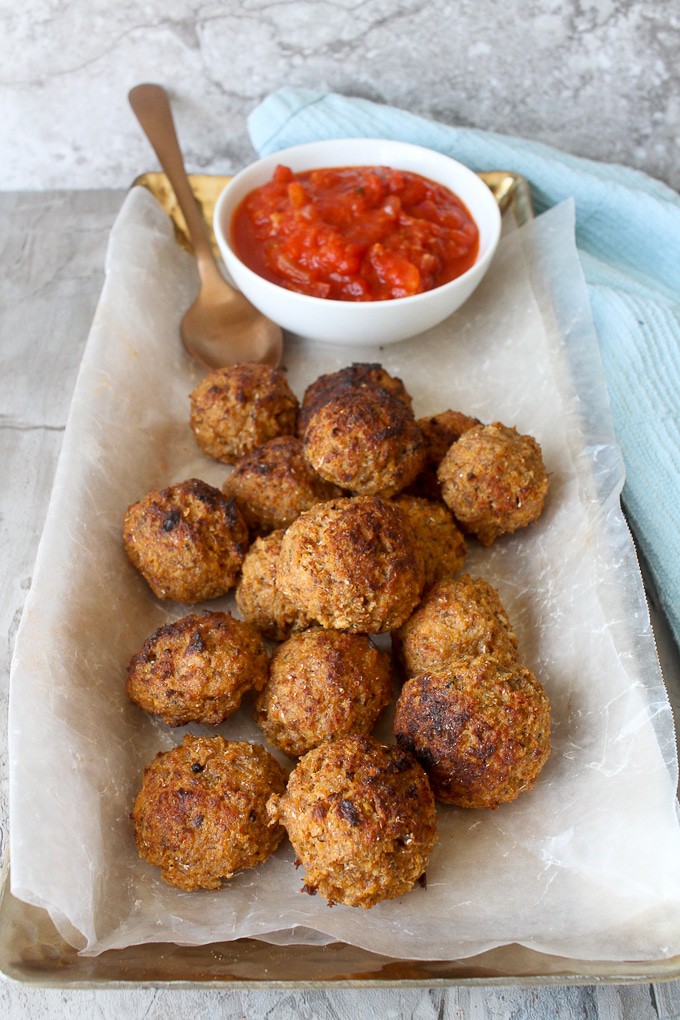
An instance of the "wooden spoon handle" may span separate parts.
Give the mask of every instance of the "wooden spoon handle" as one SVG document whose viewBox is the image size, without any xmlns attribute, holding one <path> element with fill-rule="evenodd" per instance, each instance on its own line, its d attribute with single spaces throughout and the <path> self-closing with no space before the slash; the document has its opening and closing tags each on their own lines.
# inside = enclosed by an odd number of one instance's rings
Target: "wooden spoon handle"
<svg viewBox="0 0 680 1020">
<path fill-rule="evenodd" d="M 177 136 L 168 95 L 162 86 L 148 83 L 136 86 L 128 94 L 130 105 L 156 154 L 171 184 L 185 219 L 197 259 L 201 263 L 215 264 L 202 215 L 190 186 Z"/>
</svg>

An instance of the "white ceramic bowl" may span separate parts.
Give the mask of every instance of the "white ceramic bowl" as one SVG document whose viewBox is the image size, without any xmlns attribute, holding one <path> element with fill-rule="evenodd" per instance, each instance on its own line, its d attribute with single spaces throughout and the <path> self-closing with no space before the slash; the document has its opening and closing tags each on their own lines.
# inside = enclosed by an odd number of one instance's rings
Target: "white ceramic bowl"
<svg viewBox="0 0 680 1020">
<path fill-rule="evenodd" d="M 471 170 L 454 160 L 433 150 L 403 142 L 377 139 L 345 139 L 314 142 L 282 150 L 253 163 L 234 176 L 220 196 L 215 208 L 214 231 L 223 260 L 233 282 L 259 310 L 286 330 L 319 341 L 350 345 L 391 343 L 411 337 L 441 322 L 461 306 L 479 284 L 488 268 L 498 243 L 502 223 L 498 206 L 488 186 Z M 402 298 L 369 302 L 348 302 L 309 296 L 288 290 L 256 274 L 239 259 L 230 244 L 230 223 L 236 207 L 250 190 L 270 181 L 278 164 L 300 171 L 324 167 L 379 165 L 414 172 L 443 184 L 460 197 L 477 223 L 480 236 L 478 256 L 473 266 L 458 278 L 424 293 Z"/>
</svg>

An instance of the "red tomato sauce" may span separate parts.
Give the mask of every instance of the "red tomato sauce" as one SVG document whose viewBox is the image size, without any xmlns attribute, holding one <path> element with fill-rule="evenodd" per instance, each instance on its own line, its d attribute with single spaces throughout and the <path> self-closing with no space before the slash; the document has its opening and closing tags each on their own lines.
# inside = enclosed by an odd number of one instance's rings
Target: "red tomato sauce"
<svg viewBox="0 0 680 1020">
<path fill-rule="evenodd" d="M 236 254 L 258 275 L 294 291 L 318 297 L 349 301 L 370 301 L 404 297 L 430 290 L 459 276 L 475 262 L 479 244 L 478 228 L 464 204 L 450 189 L 417 174 L 383 167 L 326 168 L 294 173 L 285 166 L 278 166 L 271 181 L 249 193 L 237 208 L 232 223 L 232 243 Z"/>
</svg>

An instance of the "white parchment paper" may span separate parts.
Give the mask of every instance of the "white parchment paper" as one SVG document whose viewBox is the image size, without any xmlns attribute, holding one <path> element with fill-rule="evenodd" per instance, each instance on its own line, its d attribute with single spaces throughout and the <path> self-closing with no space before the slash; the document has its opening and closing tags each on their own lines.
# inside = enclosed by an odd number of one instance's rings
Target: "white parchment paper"
<svg viewBox="0 0 680 1020">
<path fill-rule="evenodd" d="M 299 396 L 315 376 L 358 360 L 378 361 L 405 381 L 419 416 L 451 408 L 514 426 L 540 440 L 552 481 L 547 509 L 540 522 L 486 550 L 470 545 L 466 569 L 496 584 L 518 634 L 521 658 L 543 680 L 553 707 L 553 753 L 534 790 L 492 813 L 440 808 L 440 838 L 428 868 L 427 887 L 368 911 L 335 906 L 300 893 L 302 878 L 287 843 L 264 865 L 236 877 L 219 892 L 184 893 L 168 887 L 136 853 L 129 816 L 144 766 L 157 752 L 179 742 L 185 732 L 216 732 L 200 725 L 172 731 L 129 704 L 124 691 L 126 662 L 156 626 L 186 613 L 187 607 L 158 602 L 125 558 L 120 537 L 124 509 L 151 489 L 196 476 L 219 486 L 227 470 L 199 453 L 188 425 L 188 394 L 202 374 L 178 343 L 178 323 L 197 286 L 193 261 L 175 245 L 167 218 L 144 190 L 133 190 L 126 200 L 109 242 L 107 278 L 80 371 L 31 591 L 19 631 L 11 678 L 10 771 L 12 893 L 47 909 L 64 938 L 87 954 L 144 942 L 206 943 L 251 935 L 279 942 L 338 939 L 394 957 L 454 960 L 511 942 L 577 959 L 652 959 L 680 953 L 680 832 L 675 796 L 677 769 L 673 723 L 657 661 L 633 545 L 618 503 L 624 469 L 613 438 L 597 348 L 573 237 L 573 207 L 566 203 L 505 238 L 487 278 L 468 304 L 442 326 L 410 341 L 388 347 L 342 350 L 289 337 L 284 358 L 289 380 Z M 262 740 L 246 706 L 217 730 L 231 738 Z"/>
</svg>

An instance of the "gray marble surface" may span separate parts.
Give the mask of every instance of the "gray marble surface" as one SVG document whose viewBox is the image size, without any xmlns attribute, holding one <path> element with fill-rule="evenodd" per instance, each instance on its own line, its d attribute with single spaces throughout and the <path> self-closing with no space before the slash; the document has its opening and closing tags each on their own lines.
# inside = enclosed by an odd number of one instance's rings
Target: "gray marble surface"
<svg viewBox="0 0 680 1020">
<path fill-rule="evenodd" d="M 6 720 L 10 658 L 33 567 L 79 362 L 101 287 L 107 235 L 123 197 L 115 190 L 0 195 L 0 410 L 0 550 L 4 583 L 0 616 L 0 856 L 8 850 Z M 93 1017 L 225 1017 L 279 1020 L 298 1018 L 411 1018 L 419 1020 L 537 1020 L 579 1017 L 633 1020 L 669 1020 L 680 1016 L 680 982 L 541 987 L 455 986 L 444 988 L 229 989 L 109 988 L 42 988 L 12 981 L 0 982 L 0 1016 L 14 1019 L 64 1017 L 87 1020 Z M 675 653 L 660 628 L 660 652 L 670 666 Z"/>
<path fill-rule="evenodd" d="M 680 188 L 680 8 L 677 2 L 646 0 L 480 0 L 236 0 L 178 0 L 170 5 L 159 0 L 55 4 L 52 0 L 28 0 L 18 5 L 5 0 L 0 10 L 0 189 L 124 187 L 153 160 L 127 105 L 126 91 L 140 81 L 157 80 L 171 89 L 188 164 L 195 171 L 230 173 L 254 156 L 246 131 L 246 115 L 270 92 L 286 84 L 331 90 L 395 104 L 445 121 L 534 138 L 591 158 L 628 163 Z"/>
<path fill-rule="evenodd" d="M 121 192 L 71 189 L 124 189 L 137 174 L 156 165 L 125 100 L 128 89 L 142 80 L 159 80 L 170 89 L 189 169 L 229 174 L 253 156 L 245 125 L 248 114 L 266 94 L 285 84 L 327 89 L 395 104 L 445 121 L 535 138 L 582 155 L 637 167 L 680 189 L 680 6 L 648 0 L 518 0 L 502 5 L 489 0 L 286 0 L 134 2 L 28 0 L 20 5 L 7 1 L 0 5 L 0 154 L 0 268 L 0 551 L 3 581 L 0 621 L 0 857 L 7 850 L 7 782 L 6 725 L 9 661 L 33 566 L 80 357 L 101 286 L 107 233 L 121 202 Z M 0 983 L 0 1016 L 12 1018 L 172 1017 L 297 1018 L 417 1018 L 421 1020 L 538 1020 L 576 1017 L 669 1020 L 680 1017 L 680 983 L 569 987 L 291 990 L 45 989 L 4 981 Z M 661 636 L 661 651 L 675 655 Z"/>
</svg>

